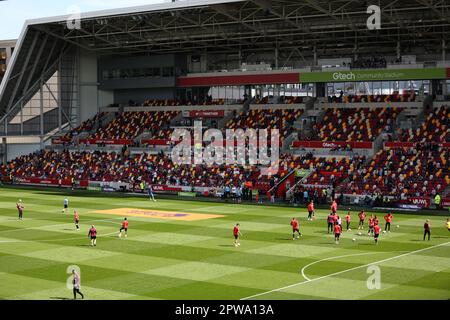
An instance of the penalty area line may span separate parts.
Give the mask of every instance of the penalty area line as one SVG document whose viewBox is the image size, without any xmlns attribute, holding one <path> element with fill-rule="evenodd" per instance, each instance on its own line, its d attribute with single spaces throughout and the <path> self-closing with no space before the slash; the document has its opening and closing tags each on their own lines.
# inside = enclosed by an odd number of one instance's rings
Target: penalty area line
<svg viewBox="0 0 450 320">
<path fill-rule="evenodd" d="M 448 245 L 450 242 L 446 242 L 440 244 L 408 252 L 400 255 L 377 261 L 363 265 L 351 268 L 330 274 L 309 280 L 307 280 L 297 283 L 283 287 L 264 292 L 250 296 L 239 299 L 241 300 L 247 300 L 268 294 L 299 286 L 303 284 L 321 280 L 351 271 L 370 266 L 397 259 L 406 256 L 425 251 L 435 248 Z"/>
</svg>

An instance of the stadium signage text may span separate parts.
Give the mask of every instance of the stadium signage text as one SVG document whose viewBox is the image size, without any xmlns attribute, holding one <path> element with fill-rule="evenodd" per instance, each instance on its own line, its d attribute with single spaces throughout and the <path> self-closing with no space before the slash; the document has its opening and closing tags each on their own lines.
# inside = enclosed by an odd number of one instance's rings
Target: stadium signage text
<svg viewBox="0 0 450 320">
<path fill-rule="evenodd" d="M 356 79 L 356 77 L 354 73 L 353 72 L 345 73 L 340 72 L 336 72 L 331 76 L 333 76 L 333 80 L 340 80 L 355 81 Z"/>
<path fill-rule="evenodd" d="M 332 142 L 314 141 L 295 141 L 291 144 L 293 148 L 303 148 L 326 149 L 331 149 L 339 147 L 345 147 L 349 146 L 353 149 L 372 149 L 373 147 L 373 143 L 371 142 L 357 142 L 349 141 L 351 142 L 336 141 Z"/>
<path fill-rule="evenodd" d="M 395 69 L 373 70 L 358 70 L 346 71 L 324 72 L 312 72 L 300 73 L 300 83 L 331 82 L 354 81 L 370 81 L 393 80 L 416 80 L 447 79 L 447 68 L 426 68 L 424 69 Z"/>
</svg>

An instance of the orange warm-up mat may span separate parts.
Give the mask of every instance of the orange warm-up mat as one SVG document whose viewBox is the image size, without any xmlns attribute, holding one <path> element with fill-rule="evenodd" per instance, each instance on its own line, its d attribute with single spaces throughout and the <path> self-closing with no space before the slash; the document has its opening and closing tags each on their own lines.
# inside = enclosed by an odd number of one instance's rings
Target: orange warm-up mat
<svg viewBox="0 0 450 320">
<path fill-rule="evenodd" d="M 127 216 L 140 217 L 162 219 L 172 220 L 189 221 L 202 220 L 215 218 L 224 217 L 223 215 L 206 214 L 192 213 L 178 212 L 166 211 L 162 211 L 149 209 L 123 208 L 116 208 L 118 209 L 100 210 L 94 211 L 94 213 L 106 214 L 122 216 Z"/>
</svg>

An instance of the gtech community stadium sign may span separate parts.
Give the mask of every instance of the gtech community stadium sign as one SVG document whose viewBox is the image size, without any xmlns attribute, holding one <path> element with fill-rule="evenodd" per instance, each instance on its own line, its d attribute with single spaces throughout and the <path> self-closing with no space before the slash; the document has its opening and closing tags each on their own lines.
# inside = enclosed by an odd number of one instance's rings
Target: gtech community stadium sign
<svg viewBox="0 0 450 320">
<path fill-rule="evenodd" d="M 320 72 L 300 73 L 300 82 L 312 83 L 317 82 L 343 82 L 347 81 L 351 82 L 356 81 L 370 81 L 393 80 L 419 80 L 442 79 L 446 79 L 448 76 L 448 70 L 445 68 L 429 68 L 425 69 L 403 69 L 381 70 L 371 70 L 365 71 L 359 70 L 327 72 Z"/>
</svg>

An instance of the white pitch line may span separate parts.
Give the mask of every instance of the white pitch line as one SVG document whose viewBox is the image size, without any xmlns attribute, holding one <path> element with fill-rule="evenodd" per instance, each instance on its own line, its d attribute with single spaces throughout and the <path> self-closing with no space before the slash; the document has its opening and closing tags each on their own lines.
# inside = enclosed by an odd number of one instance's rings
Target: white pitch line
<svg viewBox="0 0 450 320">
<path fill-rule="evenodd" d="M 265 295 L 271 293 L 287 289 L 303 284 L 312 282 L 320 280 L 334 276 L 351 271 L 370 266 L 371 265 L 375 265 L 402 257 L 432 249 L 437 247 L 444 246 L 450 244 L 450 242 L 444 243 L 425 248 L 413 251 L 396 256 L 389 258 L 370 263 L 341 271 L 334 273 L 309 280 L 304 281 L 287 286 L 275 289 L 261 293 L 246 297 L 239 300 L 248 300 L 257 297 Z"/>
<path fill-rule="evenodd" d="M 310 281 L 313 279 L 308 278 L 305 273 L 305 270 L 311 266 L 318 263 L 325 261 L 349 257 L 360 256 L 364 255 L 379 254 L 383 253 L 383 254 L 388 253 L 390 252 L 364 252 L 366 253 L 361 253 L 345 255 L 332 257 L 326 258 L 319 260 L 313 262 L 305 266 L 301 269 L 301 273 L 304 278 L 308 281 Z"/>
</svg>

